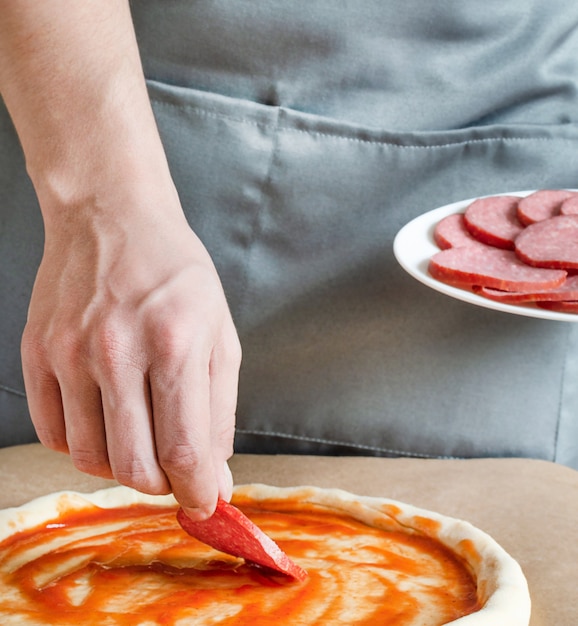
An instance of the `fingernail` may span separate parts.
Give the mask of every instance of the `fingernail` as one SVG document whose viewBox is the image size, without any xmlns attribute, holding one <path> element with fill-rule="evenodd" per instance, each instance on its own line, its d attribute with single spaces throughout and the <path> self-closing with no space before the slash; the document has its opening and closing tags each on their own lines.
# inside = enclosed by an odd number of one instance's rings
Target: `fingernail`
<svg viewBox="0 0 578 626">
<path fill-rule="evenodd" d="M 186 514 L 191 520 L 196 521 L 203 521 L 207 519 L 212 515 L 212 511 L 204 508 L 188 507 L 182 507 Z"/>
</svg>

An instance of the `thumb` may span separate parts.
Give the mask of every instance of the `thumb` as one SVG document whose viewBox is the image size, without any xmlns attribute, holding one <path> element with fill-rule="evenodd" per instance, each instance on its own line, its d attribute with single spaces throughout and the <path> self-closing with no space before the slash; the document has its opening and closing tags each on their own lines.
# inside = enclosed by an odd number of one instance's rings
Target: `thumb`
<svg viewBox="0 0 578 626">
<path fill-rule="evenodd" d="M 220 468 L 216 467 L 215 469 L 220 497 L 228 502 L 231 500 L 233 489 L 233 476 L 228 463 L 225 461 Z"/>
</svg>

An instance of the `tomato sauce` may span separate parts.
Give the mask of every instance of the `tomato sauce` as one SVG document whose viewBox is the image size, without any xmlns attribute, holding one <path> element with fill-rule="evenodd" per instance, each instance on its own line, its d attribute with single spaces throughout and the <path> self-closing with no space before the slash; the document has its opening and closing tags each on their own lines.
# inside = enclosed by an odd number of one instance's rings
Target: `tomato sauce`
<svg viewBox="0 0 578 626">
<path fill-rule="evenodd" d="M 426 622 L 432 626 L 440 625 L 480 609 L 475 581 L 466 563 L 434 539 L 420 534 L 375 529 L 349 517 L 318 508 L 282 505 L 264 510 L 244 501 L 240 508 L 279 544 L 288 555 L 310 573 L 308 579 L 301 583 L 218 552 L 187 535 L 176 522 L 176 507 L 136 505 L 112 509 L 90 508 L 84 511 L 66 514 L 46 525 L 13 535 L 0 544 L 0 616 L 21 615 L 20 624 L 147 626 L 168 626 L 205 623 L 224 625 L 249 624 L 256 626 L 276 624 L 344 624 L 408 626 L 421 614 L 431 615 Z"/>
</svg>

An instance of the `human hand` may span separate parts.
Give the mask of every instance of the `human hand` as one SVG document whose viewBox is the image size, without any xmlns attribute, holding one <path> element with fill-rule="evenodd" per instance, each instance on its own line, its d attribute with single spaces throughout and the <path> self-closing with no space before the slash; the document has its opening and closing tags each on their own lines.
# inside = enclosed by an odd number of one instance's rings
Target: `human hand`
<svg viewBox="0 0 578 626">
<path fill-rule="evenodd" d="M 232 455 L 240 346 L 217 273 L 207 252 L 179 211 L 117 211 L 102 211 L 86 205 L 47 228 L 45 252 L 37 275 L 22 343 L 23 368 L 31 416 L 41 442 L 49 448 L 70 453 L 75 466 L 86 473 L 117 479 L 121 483 L 150 494 L 173 492 L 190 517 L 198 520 L 212 513 L 218 496 L 229 499 L 233 483 L 225 461 Z"/>
<path fill-rule="evenodd" d="M 170 172 L 147 92 L 128 0 L 26 2 L 0 0 L 0 90 L 18 133 L 43 216 L 45 231 L 45 250 L 34 287 L 22 344 L 23 367 L 30 411 L 41 442 L 53 449 L 69 452 L 77 468 L 154 494 L 172 491 L 191 518 L 206 518 L 216 506 L 218 493 L 227 500 L 233 484 L 225 462 L 232 452 L 240 347 L 217 274 L 208 253 L 186 223 Z"/>
</svg>

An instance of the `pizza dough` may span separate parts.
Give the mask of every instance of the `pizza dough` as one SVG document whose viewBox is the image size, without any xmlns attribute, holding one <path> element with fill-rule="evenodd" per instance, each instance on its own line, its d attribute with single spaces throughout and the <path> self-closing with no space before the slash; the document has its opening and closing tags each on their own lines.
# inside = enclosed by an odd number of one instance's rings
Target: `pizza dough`
<svg viewBox="0 0 578 626">
<path fill-rule="evenodd" d="M 172 496 L 146 496 L 121 486 L 86 495 L 65 491 L 35 500 L 24 506 L 0 511 L 0 622 L 3 626 L 82 625 L 180 626 L 214 624 L 364 624 L 396 626 L 528 626 L 530 602 L 526 581 L 518 564 L 491 537 L 467 523 L 387 499 L 356 496 L 347 492 L 306 487 L 284 489 L 260 485 L 237 486 L 233 501 L 310 574 L 305 582 L 293 582 L 213 550 L 185 534 L 176 521 L 177 506 Z M 474 612 L 462 617 L 464 608 Z"/>
</svg>

